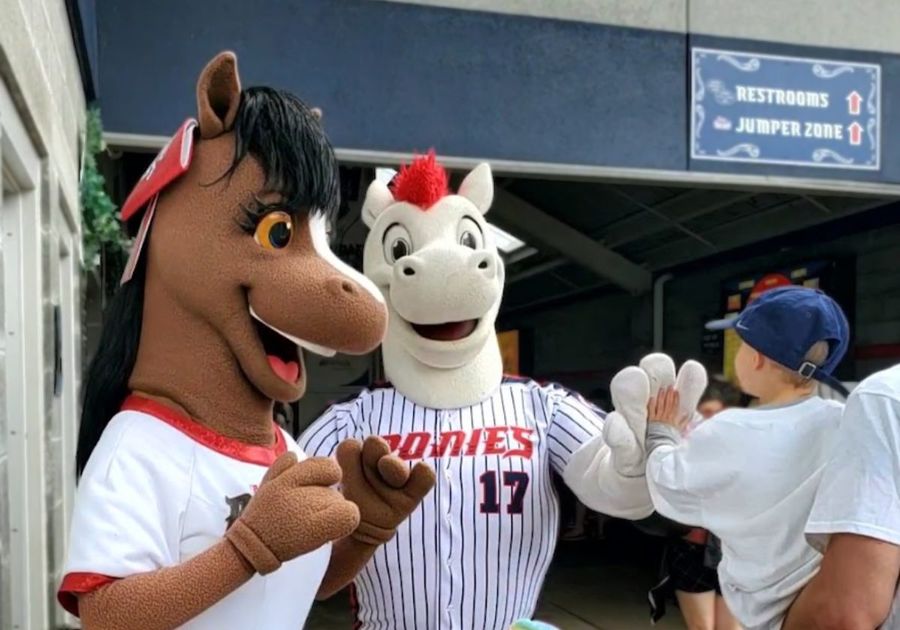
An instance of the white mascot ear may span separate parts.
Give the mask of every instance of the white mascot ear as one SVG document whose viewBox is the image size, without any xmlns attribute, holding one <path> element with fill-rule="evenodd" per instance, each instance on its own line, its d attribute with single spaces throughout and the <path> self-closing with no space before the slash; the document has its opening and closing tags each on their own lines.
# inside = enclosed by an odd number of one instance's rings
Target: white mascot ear
<svg viewBox="0 0 900 630">
<path fill-rule="evenodd" d="M 367 227 L 371 229 L 379 215 L 389 206 L 395 202 L 394 198 L 387 185 L 381 181 L 377 180 L 373 180 L 368 188 L 361 212 L 363 221 Z"/>
<path fill-rule="evenodd" d="M 472 202 L 482 214 L 486 214 L 490 208 L 493 199 L 494 189 L 491 169 L 488 163 L 481 163 L 466 176 L 459 188 L 458 194 Z"/>
</svg>

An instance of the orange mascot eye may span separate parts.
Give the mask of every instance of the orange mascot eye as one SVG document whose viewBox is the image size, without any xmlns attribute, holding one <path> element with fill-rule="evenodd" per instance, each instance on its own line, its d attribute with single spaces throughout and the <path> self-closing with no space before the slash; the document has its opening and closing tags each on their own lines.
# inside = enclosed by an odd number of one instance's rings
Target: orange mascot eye
<svg viewBox="0 0 900 630">
<path fill-rule="evenodd" d="M 254 234 L 254 238 L 264 249 L 275 250 L 282 249 L 288 246 L 291 240 L 293 231 L 291 216 L 284 212 L 276 211 L 266 215 L 259 221 Z"/>
</svg>

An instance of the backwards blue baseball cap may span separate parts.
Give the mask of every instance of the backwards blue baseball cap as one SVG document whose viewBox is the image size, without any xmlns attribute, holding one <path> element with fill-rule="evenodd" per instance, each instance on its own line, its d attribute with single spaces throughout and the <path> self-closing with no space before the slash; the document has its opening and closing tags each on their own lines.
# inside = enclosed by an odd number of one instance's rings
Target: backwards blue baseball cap
<svg viewBox="0 0 900 630">
<path fill-rule="evenodd" d="M 841 392 L 845 396 L 849 394 L 841 382 L 833 377 L 832 373 L 847 351 L 850 336 L 848 321 L 838 304 L 820 290 L 795 286 L 767 290 L 759 296 L 736 317 L 707 323 L 706 328 L 710 330 L 733 329 L 744 342 L 768 358 L 806 378 L 822 382 Z M 829 355 L 820 367 L 804 359 L 811 346 L 820 341 L 826 341 L 829 346 Z"/>
</svg>

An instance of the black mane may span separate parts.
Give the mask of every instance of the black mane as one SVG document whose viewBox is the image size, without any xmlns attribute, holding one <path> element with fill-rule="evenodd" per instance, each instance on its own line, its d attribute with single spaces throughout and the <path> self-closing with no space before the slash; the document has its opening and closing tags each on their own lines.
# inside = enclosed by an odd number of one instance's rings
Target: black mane
<svg viewBox="0 0 900 630">
<path fill-rule="evenodd" d="M 265 192 L 280 193 L 282 204 L 296 215 L 306 215 L 311 212 L 322 213 L 331 222 L 339 207 L 339 170 L 333 150 L 312 110 L 295 96 L 273 88 L 255 87 L 243 91 L 234 126 L 236 143 L 232 166 L 225 176 L 229 176 L 247 154 L 257 159 L 266 174 Z M 147 252 L 144 251 L 131 280 L 117 290 L 107 309 L 98 349 L 89 366 L 85 382 L 76 456 L 76 473 L 79 478 L 102 433 L 129 393 L 128 383 L 136 361 L 142 325 Z M 128 231 L 133 234 L 140 219 L 136 217 Z"/>
<path fill-rule="evenodd" d="M 130 280 L 117 290 L 106 309 L 98 348 L 89 366 L 84 386 L 82 408 L 76 453 L 76 476 L 80 476 L 103 431 L 111 419 L 118 411 L 129 392 L 128 383 L 137 355 L 142 323 L 146 261 L 146 252 L 143 252 Z"/>
<path fill-rule="evenodd" d="M 229 175 L 248 154 L 258 159 L 266 175 L 266 191 L 282 194 L 284 205 L 295 213 L 306 214 L 311 211 L 323 212 L 331 222 L 339 206 L 339 169 L 332 147 L 324 133 L 317 118 L 306 104 L 290 93 L 267 87 L 252 87 L 243 92 L 234 125 L 235 141 L 235 154 Z"/>
</svg>

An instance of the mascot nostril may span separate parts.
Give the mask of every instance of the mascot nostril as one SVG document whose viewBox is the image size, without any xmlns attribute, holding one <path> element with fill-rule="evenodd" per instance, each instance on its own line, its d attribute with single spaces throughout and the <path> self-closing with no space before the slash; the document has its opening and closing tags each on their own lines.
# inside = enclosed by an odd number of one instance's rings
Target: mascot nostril
<svg viewBox="0 0 900 630">
<path fill-rule="evenodd" d="M 358 285 L 346 278 L 332 278 L 328 284 L 332 294 L 339 298 L 355 298 L 361 296 Z"/>
<path fill-rule="evenodd" d="M 475 258 L 477 262 L 476 266 L 478 270 L 488 272 L 488 276 L 493 270 L 493 256 L 490 254 L 484 254 Z"/>
<path fill-rule="evenodd" d="M 416 272 L 414 268 L 410 266 L 405 266 L 403 269 L 403 274 L 406 276 L 414 276 Z"/>
</svg>

